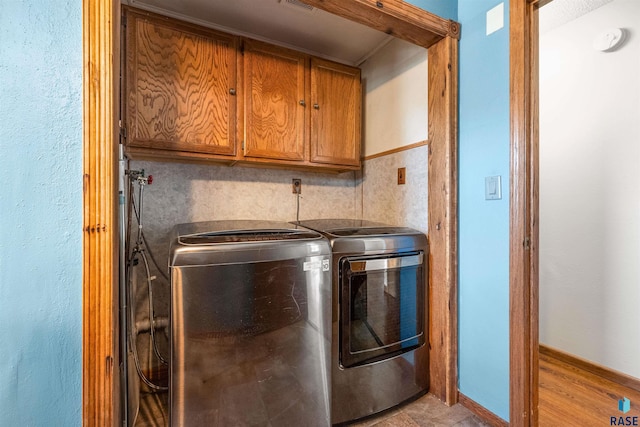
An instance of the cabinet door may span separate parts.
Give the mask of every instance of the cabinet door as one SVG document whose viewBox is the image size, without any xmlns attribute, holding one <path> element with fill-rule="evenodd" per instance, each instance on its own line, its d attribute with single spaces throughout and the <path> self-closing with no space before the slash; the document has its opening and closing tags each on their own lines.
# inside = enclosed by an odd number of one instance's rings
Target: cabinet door
<svg viewBox="0 0 640 427">
<path fill-rule="evenodd" d="M 244 92 L 245 130 L 244 153 L 245 157 L 251 157 L 303 161 L 305 157 L 306 118 L 305 79 L 307 58 L 306 54 L 246 39 L 244 49 L 244 78 L 245 88 Z"/>
<path fill-rule="evenodd" d="M 311 145 L 311 162 L 355 166 L 360 166 L 361 128 L 361 91 L 360 70 L 314 57 L 311 61 Z"/>
<path fill-rule="evenodd" d="M 235 155 L 236 102 L 235 98 L 237 45 L 235 37 L 151 14 L 134 12 L 129 9 L 126 14 L 126 59 L 126 108 L 127 146 L 212 154 Z"/>
</svg>

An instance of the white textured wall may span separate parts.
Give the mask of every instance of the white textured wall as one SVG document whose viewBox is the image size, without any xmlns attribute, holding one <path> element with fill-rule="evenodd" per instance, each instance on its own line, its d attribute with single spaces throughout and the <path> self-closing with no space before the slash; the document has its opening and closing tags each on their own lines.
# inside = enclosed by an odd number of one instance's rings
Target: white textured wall
<svg viewBox="0 0 640 427">
<path fill-rule="evenodd" d="M 394 39 L 377 52 L 361 66 L 364 98 L 363 123 L 363 156 L 368 156 L 421 141 L 426 140 L 428 135 L 427 86 L 428 81 L 427 58 L 427 50 L 423 48 L 398 39 Z"/>
<path fill-rule="evenodd" d="M 640 378 L 640 208 L 640 2 L 633 0 L 616 0 L 540 37 L 540 339 L 541 343 L 636 377 Z M 610 27 L 626 28 L 630 34 L 626 44 L 618 51 L 606 54 L 592 49 L 593 36 Z"/>
</svg>

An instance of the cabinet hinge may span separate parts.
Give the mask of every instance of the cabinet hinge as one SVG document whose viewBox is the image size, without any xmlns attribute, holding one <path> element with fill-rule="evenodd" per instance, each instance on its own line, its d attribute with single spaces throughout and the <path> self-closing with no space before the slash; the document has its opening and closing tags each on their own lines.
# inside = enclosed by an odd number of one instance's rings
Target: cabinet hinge
<svg viewBox="0 0 640 427">
<path fill-rule="evenodd" d="M 530 250 L 531 246 L 531 242 L 529 237 L 526 237 L 524 241 L 524 246 L 525 250 Z"/>
<path fill-rule="evenodd" d="M 245 141 L 243 141 L 245 140 L 241 141 L 241 148 L 244 153 L 245 147 Z"/>
<path fill-rule="evenodd" d="M 125 127 L 120 127 L 120 134 L 121 140 L 126 140 L 127 132 Z"/>
<path fill-rule="evenodd" d="M 239 51 L 241 55 L 244 55 L 245 45 L 244 40 L 241 40 L 240 42 Z"/>
</svg>

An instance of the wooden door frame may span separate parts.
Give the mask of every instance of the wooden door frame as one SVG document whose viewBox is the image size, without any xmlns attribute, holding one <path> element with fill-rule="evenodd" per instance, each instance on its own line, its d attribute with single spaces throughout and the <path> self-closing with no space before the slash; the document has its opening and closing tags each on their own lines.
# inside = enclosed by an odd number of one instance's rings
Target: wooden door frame
<svg viewBox="0 0 640 427">
<path fill-rule="evenodd" d="M 539 209 L 538 175 L 539 167 L 538 132 L 538 10 L 543 2 L 538 0 L 510 0 L 510 114 L 511 118 L 510 183 L 510 381 L 510 424 L 514 426 L 536 426 L 538 422 L 538 347 L 539 343 L 538 326 L 539 231 L 538 227 Z"/>
<path fill-rule="evenodd" d="M 82 289 L 83 293 L 82 394 L 82 418 L 84 426 L 117 426 L 120 413 L 118 339 L 118 280 L 117 157 L 119 86 L 118 82 L 119 70 L 119 44 L 120 0 L 82 0 L 83 63 L 83 258 Z"/>
<path fill-rule="evenodd" d="M 83 243 L 83 319 L 82 362 L 83 366 L 82 417 L 84 426 L 118 426 L 120 417 L 120 399 L 118 331 L 118 234 L 117 152 L 119 133 L 120 19 L 120 0 L 82 0 L 83 64 Z M 429 194 L 430 286 L 430 350 L 431 393 L 450 405 L 457 403 L 457 92 L 459 24 L 443 19 L 401 0 L 388 0 L 375 3 L 365 0 L 303 0 L 316 7 L 371 27 L 427 48 L 429 57 L 429 81 L 437 90 L 429 90 Z"/>
<path fill-rule="evenodd" d="M 430 392 L 448 405 L 458 403 L 458 209 L 458 164 L 457 160 L 458 112 L 458 40 L 452 37 L 446 37 L 428 49 L 428 208 L 429 260 L 429 300 Z"/>
</svg>

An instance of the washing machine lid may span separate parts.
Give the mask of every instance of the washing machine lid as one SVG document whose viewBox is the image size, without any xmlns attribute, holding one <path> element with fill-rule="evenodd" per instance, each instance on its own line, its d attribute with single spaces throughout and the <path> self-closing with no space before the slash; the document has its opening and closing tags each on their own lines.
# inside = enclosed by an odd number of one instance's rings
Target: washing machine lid
<svg viewBox="0 0 640 427">
<path fill-rule="evenodd" d="M 355 219 L 317 219 L 315 220 L 307 220 L 296 222 L 294 224 L 336 237 L 352 237 L 375 236 L 394 235 L 415 234 L 416 230 L 405 227 L 394 226 L 382 223 L 365 220 Z"/>
<path fill-rule="evenodd" d="M 211 221 L 180 224 L 175 227 L 175 232 L 179 245 L 214 245 L 228 243 L 244 243 L 274 241 L 284 241 L 321 238 L 322 236 L 314 231 L 285 222 L 250 220 L 230 220 L 226 221 Z"/>
<path fill-rule="evenodd" d="M 331 249 L 328 239 L 318 232 L 288 223 L 269 221 L 237 220 L 239 221 L 216 221 L 181 224 L 175 226 L 169 250 L 169 267 L 208 266 L 212 265 L 263 262 L 331 255 Z"/>
</svg>

